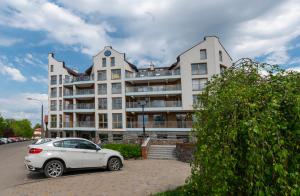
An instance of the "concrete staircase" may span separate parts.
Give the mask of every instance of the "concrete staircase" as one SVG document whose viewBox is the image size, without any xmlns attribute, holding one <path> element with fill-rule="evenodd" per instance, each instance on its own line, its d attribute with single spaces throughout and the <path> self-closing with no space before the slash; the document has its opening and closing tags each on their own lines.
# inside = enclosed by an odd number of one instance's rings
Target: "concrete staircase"
<svg viewBox="0 0 300 196">
<path fill-rule="evenodd" d="M 162 159 L 177 160 L 176 153 L 175 151 L 176 145 L 151 145 L 149 149 L 148 155 L 148 159 Z"/>
</svg>

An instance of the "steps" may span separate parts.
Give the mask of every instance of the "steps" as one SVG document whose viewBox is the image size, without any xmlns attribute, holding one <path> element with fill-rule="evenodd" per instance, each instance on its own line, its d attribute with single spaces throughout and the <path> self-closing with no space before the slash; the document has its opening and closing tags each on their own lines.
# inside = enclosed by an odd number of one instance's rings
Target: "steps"
<svg viewBox="0 0 300 196">
<path fill-rule="evenodd" d="M 148 155 L 148 159 L 164 159 L 173 160 L 177 160 L 175 149 L 176 149 L 176 145 L 151 145 L 149 149 Z"/>
</svg>

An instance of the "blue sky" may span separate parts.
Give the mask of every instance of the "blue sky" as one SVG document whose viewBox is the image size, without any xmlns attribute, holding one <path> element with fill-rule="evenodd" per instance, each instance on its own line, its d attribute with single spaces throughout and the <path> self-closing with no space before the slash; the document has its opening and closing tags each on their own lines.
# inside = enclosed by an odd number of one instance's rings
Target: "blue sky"
<svg viewBox="0 0 300 196">
<path fill-rule="evenodd" d="M 65 61 L 68 66 L 80 70 L 87 68 L 92 62 L 92 57 L 105 46 L 109 45 L 121 52 L 125 52 L 128 59 L 139 66 L 147 66 L 151 61 L 158 66 L 164 66 L 169 65 L 175 61 L 178 54 L 202 40 L 205 35 L 217 35 L 234 60 L 244 57 L 249 57 L 264 62 L 275 64 L 279 64 L 286 69 L 300 70 L 300 4 L 298 0 L 255 0 L 251 1 L 241 0 L 204 0 L 200 1 L 168 0 L 112 0 L 108 1 L 102 0 L 0 0 L 0 113 L 7 118 L 29 118 L 34 123 L 39 121 L 39 112 L 40 107 L 38 103 L 28 101 L 25 97 L 35 97 L 43 100 L 47 106 L 47 52 L 54 52 L 57 59 Z"/>
</svg>

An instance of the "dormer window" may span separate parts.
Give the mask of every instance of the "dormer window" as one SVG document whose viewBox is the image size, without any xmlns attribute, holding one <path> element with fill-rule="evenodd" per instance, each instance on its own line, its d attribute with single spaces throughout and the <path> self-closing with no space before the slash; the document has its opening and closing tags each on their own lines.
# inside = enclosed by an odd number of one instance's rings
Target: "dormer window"
<svg viewBox="0 0 300 196">
<path fill-rule="evenodd" d="M 54 70 L 54 65 L 50 65 L 50 72 L 53 72 Z"/>
<path fill-rule="evenodd" d="M 201 49 L 200 52 L 200 59 L 202 60 L 206 60 L 207 58 L 207 56 L 206 49 Z"/>
<path fill-rule="evenodd" d="M 106 58 L 102 58 L 102 67 L 106 67 Z"/>
</svg>

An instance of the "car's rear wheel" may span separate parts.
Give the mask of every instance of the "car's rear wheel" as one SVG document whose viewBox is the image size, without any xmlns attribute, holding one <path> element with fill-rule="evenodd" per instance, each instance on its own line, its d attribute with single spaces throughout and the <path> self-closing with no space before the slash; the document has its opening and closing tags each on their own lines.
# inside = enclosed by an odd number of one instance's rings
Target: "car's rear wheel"
<svg viewBox="0 0 300 196">
<path fill-rule="evenodd" d="M 58 160 L 52 160 L 48 162 L 44 168 L 44 172 L 46 176 L 46 177 L 53 178 L 58 177 L 62 175 L 64 171 L 64 166 L 62 162 Z"/>
<path fill-rule="evenodd" d="M 120 159 L 116 157 L 113 157 L 109 159 L 108 164 L 108 169 L 111 171 L 115 171 L 120 170 L 121 166 L 122 163 L 121 163 Z"/>
</svg>

